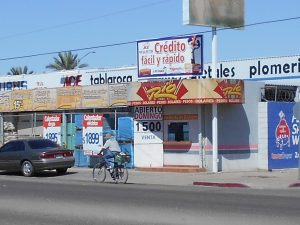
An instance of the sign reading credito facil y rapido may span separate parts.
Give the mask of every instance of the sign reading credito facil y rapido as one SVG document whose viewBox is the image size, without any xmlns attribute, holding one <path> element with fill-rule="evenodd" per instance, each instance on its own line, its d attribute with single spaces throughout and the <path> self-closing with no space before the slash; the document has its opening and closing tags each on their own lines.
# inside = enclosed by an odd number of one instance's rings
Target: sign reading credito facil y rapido
<svg viewBox="0 0 300 225">
<path fill-rule="evenodd" d="M 202 35 L 195 35 L 191 36 L 187 36 L 174 38 L 155 39 L 139 41 L 137 44 L 138 52 L 138 78 L 156 77 L 178 75 L 186 76 L 187 75 L 201 75 L 203 72 L 203 39 Z"/>
</svg>

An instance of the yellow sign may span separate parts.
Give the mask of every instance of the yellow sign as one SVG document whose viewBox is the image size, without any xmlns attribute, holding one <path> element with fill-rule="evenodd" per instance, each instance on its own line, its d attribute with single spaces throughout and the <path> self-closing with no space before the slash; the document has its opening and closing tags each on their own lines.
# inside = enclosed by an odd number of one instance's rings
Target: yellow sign
<svg viewBox="0 0 300 225">
<path fill-rule="evenodd" d="M 32 90 L 13 90 L 11 94 L 11 110 L 14 111 L 31 111 L 32 109 Z"/>
<path fill-rule="evenodd" d="M 82 91 L 81 87 L 66 87 L 64 88 L 58 88 L 57 91 L 57 99 L 56 108 L 59 109 L 72 109 L 81 108 L 81 96 L 82 98 L 81 91 Z"/>
<path fill-rule="evenodd" d="M 84 108 L 101 108 L 108 107 L 108 86 L 104 85 L 100 85 L 96 86 L 88 86 L 82 87 L 82 98 L 81 107 Z"/>
<path fill-rule="evenodd" d="M 244 103 L 244 83 L 240 80 L 224 80 L 220 79 L 198 80 L 194 80 L 176 80 L 157 82 L 153 82 L 133 83 L 129 84 L 128 97 L 129 95 L 129 105 L 135 106 L 140 105 L 159 105 L 182 104 L 204 104 L 227 103 Z"/>
</svg>

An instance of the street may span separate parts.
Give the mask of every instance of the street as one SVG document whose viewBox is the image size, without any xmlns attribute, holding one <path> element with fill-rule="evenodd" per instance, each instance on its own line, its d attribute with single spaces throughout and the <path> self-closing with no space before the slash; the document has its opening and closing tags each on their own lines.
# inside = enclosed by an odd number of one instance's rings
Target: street
<svg viewBox="0 0 300 225">
<path fill-rule="evenodd" d="M 52 224 L 71 225 L 110 224 L 134 225 L 141 224 L 244 224 L 270 224 L 274 225 L 278 224 L 294 225 L 299 224 L 300 198 L 300 193 L 299 189 L 287 190 L 257 190 L 233 188 L 208 188 L 196 186 L 179 186 L 131 184 L 122 185 L 110 183 L 101 184 L 85 181 L 63 181 L 63 176 L 57 177 L 51 175 L 49 180 L 46 175 L 37 177 L 27 178 L 14 174 L 10 175 L 0 174 L 0 225 L 6 225 L 43 224 L 48 225 Z"/>
</svg>

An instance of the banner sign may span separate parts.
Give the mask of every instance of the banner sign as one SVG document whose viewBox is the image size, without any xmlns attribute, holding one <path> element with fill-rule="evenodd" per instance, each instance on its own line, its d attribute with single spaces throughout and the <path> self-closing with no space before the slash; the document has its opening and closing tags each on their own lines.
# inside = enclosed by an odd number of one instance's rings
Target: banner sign
<svg viewBox="0 0 300 225">
<path fill-rule="evenodd" d="M 159 82 L 153 82 L 135 83 L 129 84 L 128 96 L 130 105 L 134 106 L 143 105 L 159 105 L 182 104 L 200 104 L 231 103 L 244 103 L 244 83 L 240 80 L 225 80 L 212 79 L 208 80 L 174 80 Z"/>
<path fill-rule="evenodd" d="M 62 115 L 60 114 L 51 114 L 47 115 L 44 115 L 43 118 L 43 138 L 51 140 L 60 145 L 61 145 L 61 123 Z"/>
<path fill-rule="evenodd" d="M 268 103 L 268 122 L 269 126 L 268 131 L 269 141 L 268 148 L 268 165 L 269 169 L 297 168 L 299 164 L 299 120 L 294 116 L 293 111 L 294 103 Z"/>
<path fill-rule="evenodd" d="M 1 112 L 5 112 L 10 111 L 11 94 L 11 93 L 12 92 L 0 92 L 0 110 Z"/>
<path fill-rule="evenodd" d="M 100 151 L 100 146 L 103 146 L 103 114 L 84 114 L 83 117 L 83 133 L 82 131 L 83 138 L 82 136 L 83 149 L 87 155 L 88 154 L 99 153 Z"/>
<path fill-rule="evenodd" d="M 138 107 L 134 107 L 134 119 L 137 120 L 162 120 L 162 107 L 160 106 L 136 106 Z"/>
<path fill-rule="evenodd" d="M 82 87 L 82 93 L 81 108 L 103 108 L 108 106 L 108 86 L 106 85 L 100 85 L 98 86 L 88 86 Z"/>
<path fill-rule="evenodd" d="M 110 107 L 117 106 L 127 106 L 127 84 L 116 84 L 114 85 L 109 85 L 109 105 Z"/>
<path fill-rule="evenodd" d="M 203 72 L 203 39 L 202 35 L 195 35 L 193 36 L 187 36 L 175 38 L 171 38 L 157 39 L 138 41 L 137 45 L 138 53 L 138 78 L 147 78 L 147 79 L 156 77 L 178 75 L 201 75 Z"/>
<path fill-rule="evenodd" d="M 12 111 L 31 111 L 32 109 L 32 90 L 17 90 L 12 92 L 11 99 L 12 106 L 11 107 Z"/>
<path fill-rule="evenodd" d="M 81 70 L 75 69 L 77 70 L 60 71 L 48 73 L 34 74 L 21 75 L 7 76 L 0 76 L 0 92 L 5 91 L 23 90 L 30 89 L 58 88 L 61 87 L 88 86 L 92 86 L 105 85 L 126 83 L 130 82 L 137 81 L 137 67 L 121 67 L 123 68 L 101 69 L 93 69 Z"/>
<path fill-rule="evenodd" d="M 81 104 L 81 100 L 82 96 L 81 94 L 82 88 L 80 87 L 70 87 L 66 88 L 58 88 L 57 91 L 57 97 L 56 108 L 59 109 L 73 109 L 80 108 Z"/>
<path fill-rule="evenodd" d="M 56 108 L 56 98 L 57 92 L 56 94 L 56 89 L 37 89 L 32 91 L 33 95 L 32 102 L 32 109 L 33 111 L 44 110 L 55 110 Z"/>
</svg>

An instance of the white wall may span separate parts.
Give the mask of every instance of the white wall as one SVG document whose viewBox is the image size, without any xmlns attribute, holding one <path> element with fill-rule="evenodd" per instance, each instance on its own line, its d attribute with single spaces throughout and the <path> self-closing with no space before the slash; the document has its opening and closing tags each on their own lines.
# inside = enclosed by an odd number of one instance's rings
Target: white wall
<svg viewBox="0 0 300 225">
<path fill-rule="evenodd" d="M 267 102 L 260 102 L 258 106 L 258 169 L 267 170 L 268 168 L 268 115 L 267 106 L 268 106 Z"/>
</svg>

